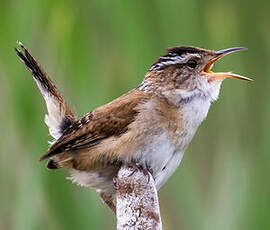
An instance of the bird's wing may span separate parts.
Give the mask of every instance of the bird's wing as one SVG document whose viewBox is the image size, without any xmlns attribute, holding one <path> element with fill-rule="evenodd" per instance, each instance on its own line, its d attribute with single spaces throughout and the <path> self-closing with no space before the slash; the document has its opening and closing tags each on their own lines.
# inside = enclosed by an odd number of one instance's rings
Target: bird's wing
<svg viewBox="0 0 270 230">
<path fill-rule="evenodd" d="M 61 96 L 58 90 L 49 77 L 40 65 L 25 47 L 20 41 L 18 44 L 21 47 L 22 51 L 15 48 L 15 50 L 20 59 L 25 65 L 31 73 L 41 93 L 45 100 L 47 107 L 48 113 L 45 117 L 45 122 L 49 129 L 50 135 L 56 139 L 57 139 L 62 135 L 64 130 L 71 124 L 75 122 L 74 116 L 67 105 L 64 100 Z"/>
<path fill-rule="evenodd" d="M 136 106 L 141 103 L 145 102 L 150 96 L 139 90 L 135 89 L 124 95 L 107 104 L 102 106 L 91 112 L 87 114 L 66 129 L 63 134 L 50 148 L 45 155 L 42 156 L 40 160 L 43 160 L 64 152 L 70 152 L 81 149 L 85 149 L 97 145 L 102 140 L 112 136 L 117 136 L 122 134 L 126 132 L 129 124 L 133 122 L 137 113 Z"/>
</svg>

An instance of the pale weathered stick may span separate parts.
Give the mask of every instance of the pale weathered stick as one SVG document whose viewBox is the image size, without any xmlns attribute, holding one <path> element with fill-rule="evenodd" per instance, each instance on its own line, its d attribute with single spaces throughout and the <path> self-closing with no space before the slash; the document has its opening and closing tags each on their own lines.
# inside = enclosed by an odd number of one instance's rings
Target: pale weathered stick
<svg viewBox="0 0 270 230">
<path fill-rule="evenodd" d="M 159 207 L 158 196 L 152 176 L 149 173 L 149 176 L 144 174 L 141 169 L 134 172 L 134 168 L 123 166 L 119 171 L 118 176 L 116 180 L 117 192 L 116 198 L 117 226 L 117 230 L 162 230 L 161 220 Z"/>
</svg>

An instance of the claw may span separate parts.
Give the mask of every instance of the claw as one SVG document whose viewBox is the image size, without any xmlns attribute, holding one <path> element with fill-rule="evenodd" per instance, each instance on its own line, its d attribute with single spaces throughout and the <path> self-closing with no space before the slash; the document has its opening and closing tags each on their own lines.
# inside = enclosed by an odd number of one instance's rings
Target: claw
<svg viewBox="0 0 270 230">
<path fill-rule="evenodd" d="M 150 174 L 152 174 L 151 171 L 152 171 L 150 167 L 146 164 L 142 164 L 134 161 L 132 161 L 128 166 L 133 169 L 133 170 L 128 177 L 132 176 L 133 174 L 139 170 L 142 170 L 143 174 L 149 178 L 147 180 L 149 184 L 150 180 Z"/>
</svg>

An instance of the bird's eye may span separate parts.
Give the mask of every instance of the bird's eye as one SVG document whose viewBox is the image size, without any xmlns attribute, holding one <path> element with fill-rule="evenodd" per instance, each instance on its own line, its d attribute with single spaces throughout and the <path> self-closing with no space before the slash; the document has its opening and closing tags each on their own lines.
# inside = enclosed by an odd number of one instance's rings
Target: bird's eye
<svg viewBox="0 0 270 230">
<path fill-rule="evenodd" d="M 193 70 L 197 65 L 197 61 L 193 59 L 189 60 L 187 63 L 188 67 L 192 68 Z"/>
</svg>

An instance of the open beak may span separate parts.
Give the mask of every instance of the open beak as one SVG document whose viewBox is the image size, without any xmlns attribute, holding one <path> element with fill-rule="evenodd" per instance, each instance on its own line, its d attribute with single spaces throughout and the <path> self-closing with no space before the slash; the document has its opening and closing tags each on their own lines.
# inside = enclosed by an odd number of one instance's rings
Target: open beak
<svg viewBox="0 0 270 230">
<path fill-rule="evenodd" d="M 209 83 L 210 82 L 214 80 L 218 80 L 218 79 L 222 80 L 225 78 L 233 78 L 245 80 L 249 81 L 253 81 L 252 79 L 236 74 L 228 72 L 229 73 L 223 72 L 215 73 L 211 71 L 211 69 L 214 63 L 221 58 L 231 53 L 236 52 L 241 50 L 245 50 L 248 48 L 242 47 L 233 47 L 235 48 L 230 48 L 218 51 L 214 54 L 216 54 L 214 58 L 213 58 L 207 63 L 202 71 L 203 74 L 207 75 Z"/>
</svg>

